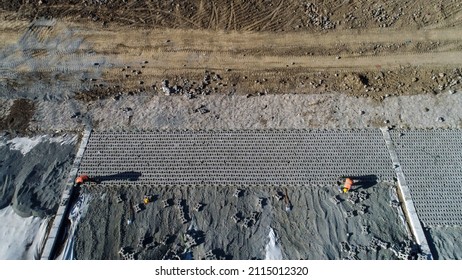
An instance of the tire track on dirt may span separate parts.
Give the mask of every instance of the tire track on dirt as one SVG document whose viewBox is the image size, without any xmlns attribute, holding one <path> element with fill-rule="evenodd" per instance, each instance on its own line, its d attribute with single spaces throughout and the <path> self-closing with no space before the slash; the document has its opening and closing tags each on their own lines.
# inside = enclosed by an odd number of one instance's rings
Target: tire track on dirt
<svg viewBox="0 0 462 280">
<path fill-rule="evenodd" d="M 242 30 L 244 25 L 249 21 L 249 16 L 251 17 L 255 15 L 250 15 L 245 11 L 250 11 L 251 4 L 250 1 L 236 1 L 237 7 L 235 7 L 235 21 L 238 27 L 237 30 Z"/>
<path fill-rule="evenodd" d="M 363 44 L 381 44 L 426 42 L 431 41 L 435 41 L 450 42 L 448 41 L 460 42 L 462 37 L 462 29 L 456 27 L 455 29 L 439 30 L 404 31 L 376 32 L 375 29 L 370 32 L 363 32 L 360 34 L 353 32 L 341 32 L 330 35 L 307 34 L 303 35 L 291 33 L 281 36 L 249 32 L 245 33 L 236 33 L 222 34 L 218 37 L 212 37 L 210 31 L 198 32 L 200 31 L 192 31 L 170 30 L 168 36 L 162 33 L 154 33 L 149 37 L 155 37 L 155 41 L 151 40 L 144 35 L 138 34 L 119 32 L 120 42 L 138 42 L 132 46 L 128 45 L 129 48 L 147 48 L 160 46 L 162 51 L 168 50 L 168 46 L 158 43 L 160 38 L 167 40 L 172 37 L 179 37 L 188 44 L 182 45 L 181 41 L 175 41 L 175 49 L 189 49 L 205 51 L 212 50 L 232 50 L 245 51 L 255 49 L 264 49 L 265 46 L 272 49 L 290 50 L 291 48 L 324 47 L 337 47 L 342 44 L 353 47 L 359 47 Z M 108 40 L 114 36 L 112 33 L 98 32 L 93 34 L 85 35 L 84 39 L 92 43 L 97 40 L 98 43 L 94 51 L 106 51 L 113 48 L 114 43 L 109 45 L 104 39 Z M 140 42 L 147 42 L 143 45 L 139 45 Z M 189 37 L 195 39 L 185 41 Z M 354 35 L 355 41 L 350 40 Z M 389 51 L 397 51 L 392 49 Z"/>
<path fill-rule="evenodd" d="M 274 20 L 275 18 L 278 14 L 281 8 L 283 3 L 284 3 L 284 0 L 281 0 L 277 7 L 273 11 L 270 15 L 270 17 L 267 22 L 267 23 L 262 26 L 261 29 L 262 31 L 266 30 L 266 27 L 272 23 L 274 23 Z"/>
<path fill-rule="evenodd" d="M 220 16 L 219 12 L 218 11 L 217 6 L 213 0 L 212 3 L 212 7 L 214 11 L 215 17 L 215 24 L 213 29 L 217 30 L 219 28 Z"/>
<path fill-rule="evenodd" d="M 154 10 L 146 8 L 138 8 L 134 10 L 137 11 L 146 11 L 162 13 L 162 14 L 172 16 L 185 22 L 198 29 L 201 29 L 201 26 L 196 23 L 192 20 L 185 17 L 180 14 L 178 15 L 174 13 L 171 13 L 171 12 L 159 9 L 154 9 Z M 128 18 L 120 17 L 118 18 L 123 19 L 132 23 L 136 23 L 136 21 L 132 19 Z"/>
<path fill-rule="evenodd" d="M 229 12 L 230 10 L 229 16 L 229 20 L 227 28 L 231 30 L 237 30 L 236 23 L 236 17 L 234 7 L 234 3 L 232 2 L 230 2 L 230 7 Z"/>
<path fill-rule="evenodd" d="M 278 12 L 284 2 L 285 1 L 281 0 L 277 7 L 269 14 L 261 18 L 259 16 L 260 19 L 253 22 L 252 24 L 245 26 L 245 28 L 243 28 L 243 30 L 250 31 L 257 29 L 256 27 L 267 21 L 270 22 Z M 267 24 L 262 27 L 259 27 L 262 32 Z M 260 15 L 262 15 L 266 14 L 266 11 L 262 11 Z"/>
<path fill-rule="evenodd" d="M 295 59 L 306 58 L 312 58 L 319 57 L 326 58 L 330 57 L 338 60 L 336 55 L 328 54 L 318 54 L 301 56 L 295 55 L 290 55 L 290 50 L 299 47 L 295 45 L 296 46 L 286 46 L 287 51 L 289 55 L 275 55 L 271 54 L 267 55 L 239 55 L 236 51 L 226 50 L 216 50 L 218 51 L 211 50 L 189 49 L 182 48 L 168 49 L 157 52 L 160 53 L 164 53 L 179 54 L 183 53 L 192 54 L 197 54 L 203 56 L 214 54 L 218 54 L 221 56 L 231 56 L 237 60 L 260 59 L 264 57 L 280 57 L 288 61 L 291 61 Z M 438 52 L 429 52 L 424 50 L 416 51 L 404 51 L 397 53 L 391 53 L 383 52 L 379 53 L 361 54 L 352 54 L 343 56 L 342 60 L 344 59 L 367 58 L 373 60 L 373 58 L 381 58 L 398 55 L 401 56 L 407 56 L 427 54 L 434 53 L 432 54 L 445 53 L 456 53 L 461 52 L 457 49 L 451 48 L 452 49 L 445 50 Z M 146 55 L 150 54 L 149 50 Z"/>
<path fill-rule="evenodd" d="M 241 21 L 241 26 L 240 30 L 245 31 L 255 31 L 259 30 L 261 24 L 269 19 L 272 15 L 274 11 L 269 14 L 268 15 L 268 11 L 264 10 L 261 11 L 257 13 L 249 14 Z M 250 22 L 249 24 L 246 22 Z"/>
<path fill-rule="evenodd" d="M 191 68 L 201 68 L 206 69 L 210 68 L 219 69 L 229 68 L 237 70 L 244 70 L 248 69 L 261 70 L 266 70 L 276 68 L 298 69 L 317 68 L 352 68 L 356 67 L 367 68 L 396 68 L 405 65 L 423 66 L 428 65 L 455 66 L 462 65 L 462 51 L 453 51 L 455 52 L 434 53 L 418 52 L 403 54 L 384 55 L 380 56 L 374 55 L 345 57 L 340 60 L 336 59 L 335 56 L 318 56 L 302 57 L 298 56 L 280 57 L 275 56 L 255 57 L 231 57 L 222 55 L 218 55 L 212 59 L 203 62 L 198 61 L 188 67 Z M 188 52 L 179 52 L 174 56 L 168 56 L 167 53 L 158 53 L 157 56 L 159 68 L 170 69 L 185 69 L 180 66 L 189 59 Z M 292 66 L 292 62 L 296 63 Z M 167 65 L 164 67 L 159 65 Z"/>
<path fill-rule="evenodd" d="M 211 29 L 212 28 L 212 24 L 214 20 L 214 15 L 215 11 L 212 6 L 210 9 L 210 14 L 208 22 L 207 29 Z M 210 5 L 214 6 L 213 5 L 213 1 L 209 3 L 211 4 Z"/>
</svg>

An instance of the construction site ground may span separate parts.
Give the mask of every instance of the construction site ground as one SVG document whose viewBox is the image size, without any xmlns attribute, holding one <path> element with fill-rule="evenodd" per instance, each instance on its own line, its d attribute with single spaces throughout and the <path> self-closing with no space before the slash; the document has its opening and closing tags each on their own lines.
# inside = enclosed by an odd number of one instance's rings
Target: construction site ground
<svg viewBox="0 0 462 280">
<path fill-rule="evenodd" d="M 342 129 L 371 129 L 385 126 L 391 129 L 462 129 L 462 3 L 456 0 L 444 1 L 384 1 L 380 0 L 314 1 L 297 0 L 281 1 L 254 0 L 250 1 L 79 1 L 51 1 L 30 2 L 0 1 L 0 129 L 5 139 L 49 133 L 78 133 L 90 126 L 96 131 L 137 131 L 150 129 L 171 130 Z M 445 246 L 460 233 L 460 227 L 428 228 L 436 246 L 439 258 L 460 258 L 461 254 Z M 81 258 L 113 258 L 117 252 L 112 248 L 92 253 L 88 251 L 93 241 L 78 240 Z M 329 249 L 311 255 L 295 251 L 284 256 L 288 258 L 313 258 L 328 259 L 346 257 L 338 251 Z M 241 254 L 231 253 L 238 258 L 264 258 L 251 250 Z M 315 188 L 306 192 L 309 197 L 323 198 L 323 191 Z M 210 188 L 204 197 L 230 196 Z M 98 220 L 109 214 L 100 209 L 92 218 Z M 81 232 L 85 232 L 93 222 L 83 220 Z M 369 259 L 390 258 L 382 255 L 362 256 Z M 103 238 L 109 232 L 100 232 L 97 238 Z M 398 239 L 404 240 L 405 231 L 401 231 Z M 159 258 L 161 255 L 146 255 L 145 258 Z M 370 195 L 381 197 L 373 188 Z M 98 209 L 101 205 L 91 204 L 90 209 Z M 180 189 L 185 196 L 192 191 Z M 335 243 L 341 240 L 336 237 L 329 240 Z"/>
</svg>

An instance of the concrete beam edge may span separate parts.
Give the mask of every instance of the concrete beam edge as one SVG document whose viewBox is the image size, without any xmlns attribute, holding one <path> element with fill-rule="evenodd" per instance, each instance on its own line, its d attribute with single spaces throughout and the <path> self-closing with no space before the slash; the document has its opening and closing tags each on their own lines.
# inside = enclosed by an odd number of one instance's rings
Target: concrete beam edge
<svg viewBox="0 0 462 280">
<path fill-rule="evenodd" d="M 401 167 L 398 156 L 395 149 L 393 142 L 387 128 L 383 127 L 379 129 L 382 131 L 383 137 L 390 155 L 397 176 L 398 184 L 398 188 L 400 193 L 403 200 L 405 215 L 408 220 L 412 233 L 416 241 L 420 246 L 423 253 L 426 254 L 428 259 L 433 259 L 429 246 L 415 208 L 411 195 L 409 188 L 407 185 L 404 174 Z"/>
<path fill-rule="evenodd" d="M 69 198 L 71 195 L 74 180 L 77 175 L 78 170 L 82 159 L 91 134 L 91 128 L 87 127 L 84 131 L 82 139 L 72 167 L 65 185 L 63 193 L 60 201 L 60 205 L 54 218 L 52 226 L 48 233 L 45 245 L 41 256 L 41 260 L 48 260 L 52 259 L 56 245 L 56 239 L 61 228 L 63 224 L 63 219 L 68 210 L 70 202 Z"/>
</svg>

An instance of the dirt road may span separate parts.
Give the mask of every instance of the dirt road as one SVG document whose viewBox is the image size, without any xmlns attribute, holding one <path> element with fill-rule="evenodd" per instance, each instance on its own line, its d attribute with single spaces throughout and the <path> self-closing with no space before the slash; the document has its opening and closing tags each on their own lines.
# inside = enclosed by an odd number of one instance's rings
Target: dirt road
<svg viewBox="0 0 462 280">
<path fill-rule="evenodd" d="M 368 29 L 364 30 L 336 30 L 325 34 L 292 32 L 284 33 L 162 29 L 157 30 L 141 29 L 134 30 L 128 27 L 102 28 L 95 25 L 86 25 L 51 20 L 36 22 L 27 27 L 19 22 L 4 24 L 3 43 L 7 50 L 2 61 L 2 71 L 14 72 L 17 76 L 4 78 L 4 83 L 17 89 L 31 85 L 24 83 L 24 77 L 36 72 L 51 73 L 60 72 L 59 82 L 68 83 L 79 91 L 94 98 L 103 93 L 111 95 L 121 92 L 155 90 L 162 88 L 161 80 L 170 79 L 170 85 L 185 88 L 189 84 L 200 84 L 205 72 L 213 72 L 215 83 L 208 84 L 211 92 L 257 94 L 294 92 L 299 93 L 319 93 L 337 91 L 347 92 L 351 94 L 378 97 L 395 94 L 412 94 L 437 91 L 442 86 L 455 85 L 460 74 L 459 67 L 462 63 L 462 28 L 456 27 L 443 29 L 397 30 Z M 86 84 L 86 88 L 82 91 L 77 84 Z M 86 71 L 85 78 L 77 71 Z M 16 40 L 16 44 L 5 46 Z M 56 79 L 56 75 L 51 75 L 50 79 Z"/>
</svg>

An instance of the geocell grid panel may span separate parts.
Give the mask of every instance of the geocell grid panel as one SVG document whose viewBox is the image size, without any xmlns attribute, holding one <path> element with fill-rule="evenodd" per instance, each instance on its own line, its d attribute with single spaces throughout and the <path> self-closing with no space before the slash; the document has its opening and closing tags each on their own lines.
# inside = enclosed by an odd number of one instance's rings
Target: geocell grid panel
<svg viewBox="0 0 462 280">
<path fill-rule="evenodd" d="M 382 180 L 393 180 L 394 174 L 390 158 L 379 129 L 373 130 L 347 131 L 303 130 L 281 131 L 190 131 L 130 132 L 96 132 L 91 135 L 88 146 L 80 167 L 80 173 L 86 173 L 92 176 L 105 176 L 113 179 L 102 182 L 103 184 L 122 183 L 125 179 L 114 175 L 126 172 L 139 172 L 140 176 L 134 184 L 167 185 L 252 185 L 260 184 L 271 185 L 293 185 L 314 184 L 327 185 L 335 183 L 339 176 L 356 176 L 375 175 Z"/>
<path fill-rule="evenodd" d="M 462 132 L 458 130 L 453 130 L 413 131 L 390 131 L 400 163 L 416 209 L 420 219 L 426 226 L 453 225 L 462 225 Z"/>
</svg>

